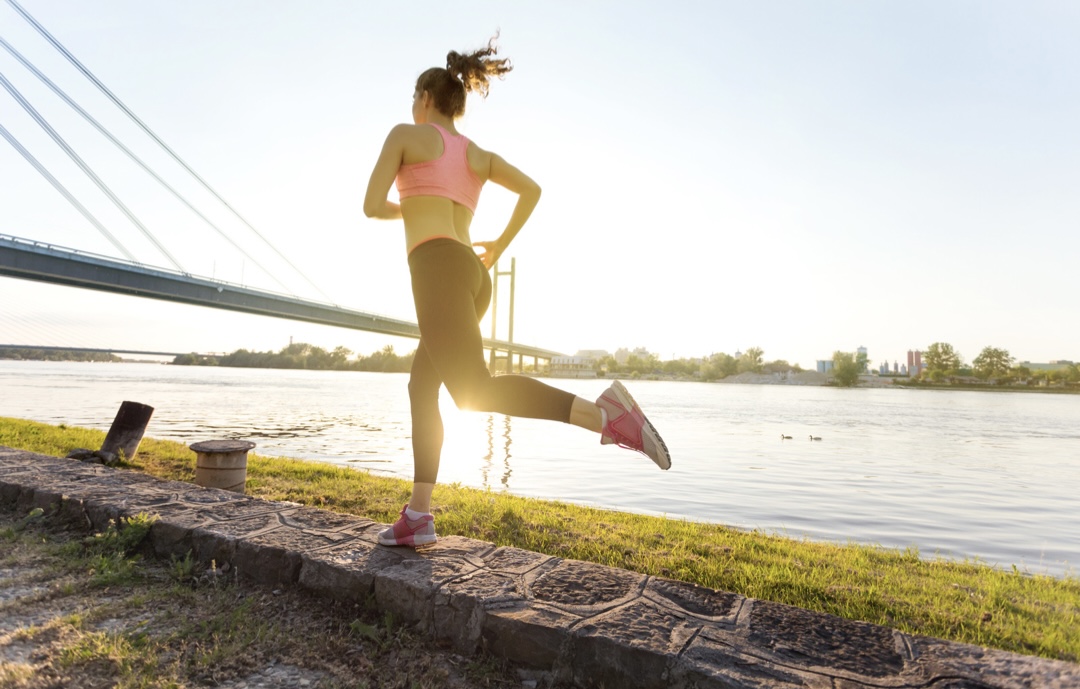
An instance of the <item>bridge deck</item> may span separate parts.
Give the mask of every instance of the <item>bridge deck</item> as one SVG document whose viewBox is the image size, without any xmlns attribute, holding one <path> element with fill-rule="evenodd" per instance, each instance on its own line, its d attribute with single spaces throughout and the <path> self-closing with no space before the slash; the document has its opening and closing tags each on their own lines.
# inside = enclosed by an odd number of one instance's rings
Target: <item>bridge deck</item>
<svg viewBox="0 0 1080 689">
<path fill-rule="evenodd" d="M 235 311 L 418 339 L 420 335 L 418 326 L 414 323 L 328 304 L 246 287 L 230 283 L 133 263 L 0 234 L 0 276 L 29 280 Z M 562 354 L 552 350 L 499 340 L 485 339 L 483 344 L 490 349 L 548 360 Z"/>
</svg>

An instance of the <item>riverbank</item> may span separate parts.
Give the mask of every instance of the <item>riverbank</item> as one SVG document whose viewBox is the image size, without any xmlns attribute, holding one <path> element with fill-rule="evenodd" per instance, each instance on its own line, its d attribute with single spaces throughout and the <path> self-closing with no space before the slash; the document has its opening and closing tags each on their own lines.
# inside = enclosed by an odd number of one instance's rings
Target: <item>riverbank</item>
<svg viewBox="0 0 1080 689">
<path fill-rule="evenodd" d="M 758 373 L 746 372 L 713 381 L 718 384 L 756 384 L 779 385 L 804 385 L 819 386 L 828 384 L 831 376 L 813 371 L 795 371 L 784 373 Z"/>
<path fill-rule="evenodd" d="M 893 387 L 901 389 L 983 392 L 998 393 L 1010 392 L 1075 395 L 1080 394 L 1080 388 L 1076 387 L 1039 386 L 987 385 L 954 384 L 946 383 L 918 382 L 904 379 L 896 382 Z"/>
<path fill-rule="evenodd" d="M 921 634 L 1075 662 L 1080 655 L 1080 579 L 1030 576 L 1018 571 L 1002 571 L 975 563 L 921 559 L 917 551 L 812 542 L 706 524 L 599 510 L 457 486 L 438 486 L 435 496 L 437 524 L 441 535 L 460 535 L 556 556 L 582 560 L 675 579 Z M 292 501 L 390 523 L 410 492 L 407 481 L 317 463 L 252 456 L 248 468 L 248 493 L 266 499 Z M 0 444 L 62 457 L 73 447 L 98 447 L 104 435 L 101 431 L 60 427 L 13 419 L 0 419 Z M 195 455 L 180 443 L 147 439 L 129 468 L 163 478 L 192 481 Z"/>
<path fill-rule="evenodd" d="M 1080 394 L 1080 387 L 1075 387 L 1003 385 L 921 382 L 907 377 L 870 375 L 863 374 L 859 378 L 855 388 L 876 388 L 989 392 L 1011 392 L 1061 394 Z M 834 385 L 832 376 L 814 371 L 797 372 L 762 374 L 746 372 L 711 382 L 718 384 L 793 385 L 800 386 L 825 386 Z"/>
</svg>

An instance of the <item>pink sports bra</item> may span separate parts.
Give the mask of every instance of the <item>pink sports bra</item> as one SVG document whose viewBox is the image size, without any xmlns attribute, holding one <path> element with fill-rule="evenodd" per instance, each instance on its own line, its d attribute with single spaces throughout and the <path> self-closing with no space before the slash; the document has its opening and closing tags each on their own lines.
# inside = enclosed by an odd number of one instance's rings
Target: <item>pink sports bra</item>
<svg viewBox="0 0 1080 689">
<path fill-rule="evenodd" d="M 482 186 L 482 182 L 469 165 L 466 154 L 469 141 L 465 136 L 460 135 L 454 136 L 437 124 L 429 123 L 440 132 L 444 145 L 444 153 L 438 158 L 424 162 L 400 166 L 395 182 L 400 199 L 424 195 L 444 197 L 468 207 L 471 211 L 475 212 Z"/>
</svg>

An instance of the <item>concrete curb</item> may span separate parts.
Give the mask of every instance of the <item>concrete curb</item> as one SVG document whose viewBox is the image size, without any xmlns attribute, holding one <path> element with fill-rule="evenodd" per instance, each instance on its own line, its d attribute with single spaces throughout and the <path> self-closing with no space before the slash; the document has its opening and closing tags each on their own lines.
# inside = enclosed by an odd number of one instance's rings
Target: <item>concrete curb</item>
<svg viewBox="0 0 1080 689">
<path fill-rule="evenodd" d="M 599 565 L 563 559 L 459 537 L 445 537 L 434 547 L 419 551 L 377 546 L 376 535 L 384 526 L 366 519 L 154 478 L 143 474 L 0 447 L 0 502 L 21 507 L 54 509 L 103 529 L 113 520 L 143 512 L 159 515 L 151 531 L 152 548 L 161 556 L 192 554 L 203 562 L 227 563 L 258 582 L 297 585 L 345 601 L 373 596 L 379 607 L 409 621 L 466 655 L 482 648 L 520 664 L 550 672 L 557 679 L 577 686 L 628 689 L 742 687 L 999 689 L 1080 687 L 1080 666 L 907 634 L 891 629 Z"/>
</svg>

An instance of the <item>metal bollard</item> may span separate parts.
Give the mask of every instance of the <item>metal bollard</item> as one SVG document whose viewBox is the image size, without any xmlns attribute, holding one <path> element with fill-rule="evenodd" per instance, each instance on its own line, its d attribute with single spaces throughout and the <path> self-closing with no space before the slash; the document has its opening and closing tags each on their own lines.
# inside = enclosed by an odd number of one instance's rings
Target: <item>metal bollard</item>
<svg viewBox="0 0 1080 689">
<path fill-rule="evenodd" d="M 190 445 L 190 449 L 197 453 L 195 483 L 200 486 L 221 489 L 243 493 L 246 479 L 247 452 L 255 447 L 255 443 L 247 441 L 224 439 L 198 442 Z"/>
</svg>

